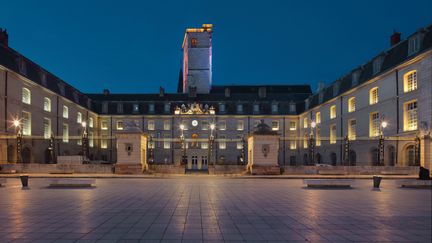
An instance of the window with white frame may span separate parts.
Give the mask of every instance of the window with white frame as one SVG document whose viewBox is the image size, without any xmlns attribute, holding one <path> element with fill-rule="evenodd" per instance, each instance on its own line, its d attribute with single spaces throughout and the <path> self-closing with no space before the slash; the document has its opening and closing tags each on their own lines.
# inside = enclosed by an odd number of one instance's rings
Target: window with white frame
<svg viewBox="0 0 432 243">
<path fill-rule="evenodd" d="M 296 131 L 297 127 L 296 129 L 296 124 L 298 124 L 294 121 L 290 121 L 289 126 L 289 130 L 292 131 Z"/>
<path fill-rule="evenodd" d="M 226 121 L 224 120 L 220 121 L 219 122 L 218 129 L 221 130 L 226 130 Z"/>
<path fill-rule="evenodd" d="M 411 55 L 418 52 L 420 48 L 420 42 L 419 35 L 416 35 L 409 38 L 408 43 L 408 55 Z"/>
<path fill-rule="evenodd" d="M 170 120 L 164 120 L 164 126 L 163 124 L 164 130 L 170 130 L 171 129 L 171 125 Z"/>
<path fill-rule="evenodd" d="M 80 136 L 82 136 L 82 134 L 81 129 L 77 129 L 77 134 L 78 138 Z M 77 146 L 78 145 L 82 145 L 82 139 L 76 139 Z"/>
<path fill-rule="evenodd" d="M 21 119 L 22 126 L 22 134 L 26 136 L 30 136 L 31 134 L 31 113 L 22 111 L 22 121 Z"/>
<path fill-rule="evenodd" d="M 372 105 L 378 103 L 379 99 L 378 87 L 376 87 L 372 88 L 369 92 L 369 101 L 370 105 Z"/>
<path fill-rule="evenodd" d="M 348 121 L 348 139 L 351 140 L 356 140 L 356 120 L 354 119 L 352 119 Z"/>
<path fill-rule="evenodd" d="M 148 120 L 147 125 L 147 129 L 150 130 L 155 130 L 155 124 L 154 120 Z"/>
<path fill-rule="evenodd" d="M 383 57 L 381 56 L 379 57 L 377 57 L 373 62 L 373 74 L 376 74 L 380 72 L 382 67 L 383 59 Z"/>
<path fill-rule="evenodd" d="M 49 112 L 51 112 L 51 101 L 48 97 L 44 97 L 44 111 Z"/>
<path fill-rule="evenodd" d="M 116 129 L 119 130 L 123 130 L 124 128 L 123 121 L 119 120 L 121 121 L 117 121 L 116 124 Z"/>
<path fill-rule="evenodd" d="M 94 147 L 94 133 L 93 132 L 89 132 L 89 147 L 92 147 L 90 148 Z"/>
<path fill-rule="evenodd" d="M 101 141 L 100 145 L 101 149 L 107 149 L 108 147 L 108 140 L 106 135 L 102 135 L 101 137 Z"/>
<path fill-rule="evenodd" d="M 417 72 L 416 70 L 408 72 L 404 76 L 404 92 L 409 92 L 417 89 Z"/>
<path fill-rule="evenodd" d="M 337 125 L 333 124 L 330 127 L 330 144 L 335 144 L 337 139 L 336 126 Z"/>
<path fill-rule="evenodd" d="M 336 106 L 334 105 L 333 104 L 330 108 L 330 119 L 332 119 L 336 118 Z"/>
<path fill-rule="evenodd" d="M 297 144 L 295 140 L 290 140 L 290 148 L 291 150 L 295 150 L 297 148 Z"/>
<path fill-rule="evenodd" d="M 63 106 L 62 114 L 63 118 L 68 119 L 69 113 L 68 107 L 64 105 Z"/>
<path fill-rule="evenodd" d="M 321 135 L 320 128 L 316 128 L 316 135 L 315 144 L 317 147 L 321 146 Z"/>
<path fill-rule="evenodd" d="M 308 148 L 308 144 L 309 142 L 308 138 L 309 138 L 307 133 L 304 133 L 303 140 L 303 148 L 306 149 Z"/>
<path fill-rule="evenodd" d="M 370 120 L 369 124 L 370 132 L 369 131 L 370 137 L 374 137 L 379 136 L 380 130 L 380 116 L 378 112 L 374 112 L 370 114 Z"/>
<path fill-rule="evenodd" d="M 94 121 L 92 117 L 90 117 L 89 120 L 89 127 L 92 128 L 94 127 Z"/>
<path fill-rule="evenodd" d="M 278 131 L 279 129 L 279 121 L 275 120 L 273 121 L 272 122 L 272 130 L 274 131 Z"/>
<path fill-rule="evenodd" d="M 69 128 L 68 124 L 64 123 L 62 129 L 63 127 L 62 140 L 64 143 L 68 143 L 69 141 Z"/>
<path fill-rule="evenodd" d="M 102 120 L 101 123 L 101 130 L 108 130 L 108 122 L 106 120 Z"/>
<path fill-rule="evenodd" d="M 44 118 L 43 123 L 44 138 L 47 139 L 49 139 L 51 135 L 51 119 L 47 118 Z"/>
<path fill-rule="evenodd" d="M 308 118 L 304 118 L 303 121 L 303 128 L 308 128 L 308 122 L 309 124 Z"/>
<path fill-rule="evenodd" d="M 320 124 L 321 122 L 321 113 L 320 112 L 316 112 L 315 118 L 315 122 L 316 124 Z"/>
<path fill-rule="evenodd" d="M 171 147 L 171 143 L 169 134 L 165 134 L 164 137 L 163 148 L 166 149 L 170 149 Z"/>
<path fill-rule="evenodd" d="M 278 104 L 277 103 L 273 103 L 272 106 L 272 110 L 271 108 L 272 112 L 273 113 L 277 113 L 278 111 Z"/>
<path fill-rule="evenodd" d="M 243 130 L 244 130 L 244 121 L 242 120 L 238 120 L 237 123 L 237 130 L 240 130 L 238 131 Z"/>
<path fill-rule="evenodd" d="M 417 122 L 418 124 L 417 105 L 417 101 L 415 100 L 413 101 L 411 101 L 404 104 L 404 131 L 410 131 L 417 130 L 418 127 Z"/>
<path fill-rule="evenodd" d="M 218 140 L 219 140 L 219 149 L 226 149 L 226 137 L 224 136 L 220 136 Z"/>
<path fill-rule="evenodd" d="M 31 91 L 27 88 L 22 88 L 22 103 L 27 104 L 31 104 Z"/>
<path fill-rule="evenodd" d="M 237 113 L 242 113 L 243 111 L 243 104 L 237 104 Z"/>
<path fill-rule="evenodd" d="M 77 112 L 77 120 L 76 118 L 77 123 L 81 124 L 82 122 L 82 113 L 81 112 Z"/>
<path fill-rule="evenodd" d="M 356 109 L 356 98 L 354 97 L 352 97 L 348 99 L 348 112 L 354 112 Z"/>
</svg>

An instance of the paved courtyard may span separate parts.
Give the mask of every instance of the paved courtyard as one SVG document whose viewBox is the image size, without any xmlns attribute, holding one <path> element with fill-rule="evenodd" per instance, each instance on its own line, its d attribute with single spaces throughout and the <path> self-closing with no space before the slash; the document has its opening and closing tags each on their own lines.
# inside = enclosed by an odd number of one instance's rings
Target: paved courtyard
<svg viewBox="0 0 432 243">
<path fill-rule="evenodd" d="M 238 179 L 193 176 L 189 177 L 155 179 L 97 179 L 97 187 L 89 189 L 47 189 L 45 179 L 30 179 L 30 190 L 21 190 L 19 179 L 9 179 L 5 187 L 0 188 L 0 242 L 256 242 L 416 242 L 431 242 L 431 190 L 423 189 L 406 189 L 396 188 L 393 180 L 384 180 L 380 191 L 371 190 L 371 180 L 358 180 L 358 186 L 353 189 L 308 189 L 303 187 L 301 180 L 278 179 Z"/>
</svg>

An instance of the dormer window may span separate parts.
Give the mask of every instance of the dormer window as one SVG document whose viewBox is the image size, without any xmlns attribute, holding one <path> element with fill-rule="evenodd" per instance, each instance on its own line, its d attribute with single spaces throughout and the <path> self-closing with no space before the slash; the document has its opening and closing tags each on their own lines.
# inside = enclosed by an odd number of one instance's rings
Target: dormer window
<svg viewBox="0 0 432 243">
<path fill-rule="evenodd" d="M 223 113 L 226 111 L 226 105 L 222 103 L 220 104 L 219 105 L 219 110 L 222 114 Z"/>
<path fill-rule="evenodd" d="M 79 96 L 77 92 L 74 92 L 73 95 L 75 103 L 79 103 Z"/>
<path fill-rule="evenodd" d="M 296 104 L 293 102 L 292 101 L 289 105 L 289 109 L 290 113 L 295 113 L 296 111 Z"/>
<path fill-rule="evenodd" d="M 102 107 L 102 113 L 108 113 L 108 102 L 103 102 Z"/>
<path fill-rule="evenodd" d="M 410 55 L 414 54 L 418 52 L 420 48 L 420 39 L 418 34 L 413 36 L 408 40 L 408 55 Z"/>
<path fill-rule="evenodd" d="M 46 73 L 42 71 L 40 72 L 41 84 L 46 87 L 47 85 Z"/>
<path fill-rule="evenodd" d="M 169 113 L 170 111 L 170 104 L 169 103 L 165 103 L 164 106 L 164 111 L 165 113 Z"/>
<path fill-rule="evenodd" d="M 65 96 L 65 88 L 64 84 L 60 83 L 58 83 L 58 87 L 59 89 L 60 95 Z"/>
<path fill-rule="evenodd" d="M 373 62 L 373 73 L 374 75 L 380 72 L 382 67 L 383 57 L 381 56 L 379 57 L 377 57 Z"/>
<path fill-rule="evenodd" d="M 122 103 L 118 103 L 117 106 L 117 113 L 123 113 L 123 104 Z"/>
<path fill-rule="evenodd" d="M 253 112 L 255 113 L 259 113 L 260 111 L 260 109 L 259 104 L 254 104 L 253 107 Z"/>
<path fill-rule="evenodd" d="M 356 71 L 352 73 L 352 87 L 356 86 L 357 84 L 358 86 L 360 74 L 360 71 Z"/>
<path fill-rule="evenodd" d="M 333 96 L 335 96 L 339 93 L 340 81 L 336 82 L 333 84 Z"/>
<path fill-rule="evenodd" d="M 149 104 L 149 111 L 150 113 L 154 113 L 155 111 L 155 105 L 152 103 L 153 104 Z"/>
<path fill-rule="evenodd" d="M 237 104 L 237 113 L 243 113 L 243 104 Z"/>
<path fill-rule="evenodd" d="M 139 104 L 133 104 L 133 111 L 134 113 L 138 113 L 139 111 Z"/>
<path fill-rule="evenodd" d="M 273 108 L 271 108 L 272 112 L 273 113 L 278 113 L 278 104 L 277 103 L 273 103 L 271 107 Z"/>
</svg>

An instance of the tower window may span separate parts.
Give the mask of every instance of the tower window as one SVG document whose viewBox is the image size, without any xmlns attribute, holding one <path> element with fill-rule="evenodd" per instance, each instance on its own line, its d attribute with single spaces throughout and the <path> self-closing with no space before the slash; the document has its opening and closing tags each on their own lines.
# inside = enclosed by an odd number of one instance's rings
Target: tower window
<svg viewBox="0 0 432 243">
<path fill-rule="evenodd" d="M 196 47 L 198 44 L 198 42 L 196 38 L 191 38 L 191 47 Z"/>
</svg>

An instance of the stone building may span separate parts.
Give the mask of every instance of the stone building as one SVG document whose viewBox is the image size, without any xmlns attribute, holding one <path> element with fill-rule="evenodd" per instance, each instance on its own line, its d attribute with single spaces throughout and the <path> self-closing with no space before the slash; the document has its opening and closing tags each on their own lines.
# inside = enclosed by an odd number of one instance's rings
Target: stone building
<svg viewBox="0 0 432 243">
<path fill-rule="evenodd" d="M 200 28 L 187 29 L 183 42 L 183 62 L 176 93 L 167 93 L 161 87 L 159 93 L 147 94 L 112 94 L 107 90 L 99 94 L 87 94 L 81 92 L 9 47 L 7 31 L 0 31 L 0 121 L 0 162 L 40 163 L 55 162 L 49 158 L 50 143 L 54 142 L 55 155 L 70 155 L 83 154 L 83 133 L 88 137 L 88 157 L 93 161 L 117 162 L 116 134 L 124 129 L 126 124 L 132 123 L 148 135 L 148 162 L 156 164 L 177 164 L 189 169 L 205 169 L 214 164 L 247 164 L 247 139 L 261 119 L 280 136 L 277 157 L 280 165 L 308 165 L 319 163 L 338 165 L 424 165 L 429 166 L 431 156 L 430 127 L 432 116 L 432 26 L 424 27 L 401 41 L 399 32 L 391 35 L 391 47 L 364 64 L 354 69 L 326 87 L 319 85 L 318 91 L 313 93 L 309 85 L 213 85 L 212 74 L 212 43 L 213 25 L 207 23 Z M 23 136 L 20 160 L 17 155 L 17 129 Z M 19 120 L 19 127 L 13 126 L 13 120 Z"/>
</svg>

